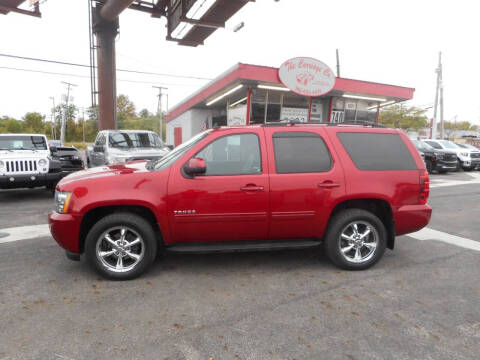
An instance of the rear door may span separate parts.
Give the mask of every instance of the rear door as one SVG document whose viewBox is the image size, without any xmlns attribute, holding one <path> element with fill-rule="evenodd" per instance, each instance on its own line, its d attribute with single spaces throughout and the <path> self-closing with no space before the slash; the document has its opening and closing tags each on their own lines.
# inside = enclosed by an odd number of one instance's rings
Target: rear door
<svg viewBox="0 0 480 360">
<path fill-rule="evenodd" d="M 294 127 L 288 129 L 280 127 L 266 127 L 265 131 L 269 153 L 270 191 L 270 203 L 271 219 L 269 233 L 270 239 L 289 239 L 312 238 L 320 237 L 328 220 L 329 212 L 335 199 L 343 195 L 345 191 L 343 172 L 342 168 L 322 128 Z"/>
</svg>

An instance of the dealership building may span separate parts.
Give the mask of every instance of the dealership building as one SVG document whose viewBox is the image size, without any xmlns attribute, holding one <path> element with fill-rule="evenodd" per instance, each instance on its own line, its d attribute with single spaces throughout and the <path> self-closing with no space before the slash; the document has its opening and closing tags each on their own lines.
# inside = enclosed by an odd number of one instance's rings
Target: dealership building
<svg viewBox="0 0 480 360">
<path fill-rule="evenodd" d="M 166 120 L 166 140 L 167 144 L 176 146 L 202 131 L 215 126 L 237 126 L 294 120 L 307 123 L 378 122 L 379 111 L 381 107 L 412 99 L 414 92 L 413 88 L 336 77 L 328 66 L 320 61 L 309 58 L 295 58 L 287 61 L 279 68 L 245 64 L 239 63 L 178 104 L 167 113 Z"/>
</svg>

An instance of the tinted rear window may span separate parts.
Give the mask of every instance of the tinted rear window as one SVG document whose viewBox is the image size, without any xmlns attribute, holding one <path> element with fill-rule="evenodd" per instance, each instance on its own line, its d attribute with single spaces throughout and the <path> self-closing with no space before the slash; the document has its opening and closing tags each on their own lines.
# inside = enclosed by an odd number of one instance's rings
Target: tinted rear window
<svg viewBox="0 0 480 360">
<path fill-rule="evenodd" d="M 412 157 L 410 152 L 401 138 L 398 134 L 364 133 L 350 133 L 342 132 L 337 135 L 350 157 L 358 169 L 363 170 L 410 170 L 417 169 L 416 163 Z"/>
<path fill-rule="evenodd" d="M 324 172 L 330 170 L 332 166 L 332 160 L 329 152 L 322 138 L 318 134 L 307 132 L 278 132 L 273 135 L 274 150 L 275 154 L 276 170 L 277 173 L 303 173 Z"/>
</svg>

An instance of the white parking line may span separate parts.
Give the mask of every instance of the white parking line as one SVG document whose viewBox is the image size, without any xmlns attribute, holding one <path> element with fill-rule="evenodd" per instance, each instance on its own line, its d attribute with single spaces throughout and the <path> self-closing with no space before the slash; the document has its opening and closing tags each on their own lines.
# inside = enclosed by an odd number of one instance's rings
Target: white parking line
<svg viewBox="0 0 480 360">
<path fill-rule="evenodd" d="M 430 188 L 434 188 L 438 187 L 455 186 L 462 185 L 475 184 L 480 183 L 480 174 L 476 173 L 467 174 L 474 179 L 468 180 L 457 180 L 445 179 L 431 178 Z"/>
<path fill-rule="evenodd" d="M 468 249 L 473 250 L 480 251 L 480 242 L 473 240 L 465 238 L 439 231 L 428 228 L 425 228 L 417 232 L 406 235 L 417 240 L 432 240 L 439 241 L 454 245 Z"/>
<path fill-rule="evenodd" d="M 0 244 L 5 243 L 23 240 L 33 239 L 35 238 L 42 237 L 51 236 L 48 224 L 43 224 L 41 225 L 36 225 L 19 227 L 0 229 L 0 233 L 4 233 L 9 234 L 5 237 L 0 237 Z"/>
<path fill-rule="evenodd" d="M 439 241 L 471 250 L 480 251 L 480 241 L 477 241 L 465 238 L 428 228 L 425 228 L 417 232 L 406 235 L 414 239 L 423 241 L 428 240 Z M 28 226 L 0 229 L 0 233 L 4 233 L 8 234 L 6 237 L 0 238 L 0 244 L 17 241 L 33 239 L 41 237 L 51 237 L 48 224 L 38 225 Z"/>
</svg>

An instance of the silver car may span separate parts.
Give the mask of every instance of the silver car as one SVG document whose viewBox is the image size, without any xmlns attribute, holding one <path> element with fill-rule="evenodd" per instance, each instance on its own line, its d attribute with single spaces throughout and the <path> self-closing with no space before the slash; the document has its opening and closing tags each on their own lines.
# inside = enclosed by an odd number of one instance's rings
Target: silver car
<svg viewBox="0 0 480 360">
<path fill-rule="evenodd" d="M 163 142 L 157 134 L 151 131 L 141 130 L 103 130 L 98 133 L 95 143 L 91 146 L 87 147 L 87 162 L 90 167 L 94 166 L 109 165 L 128 161 L 139 160 L 147 160 L 160 158 L 166 155 L 170 150 Z"/>
</svg>

